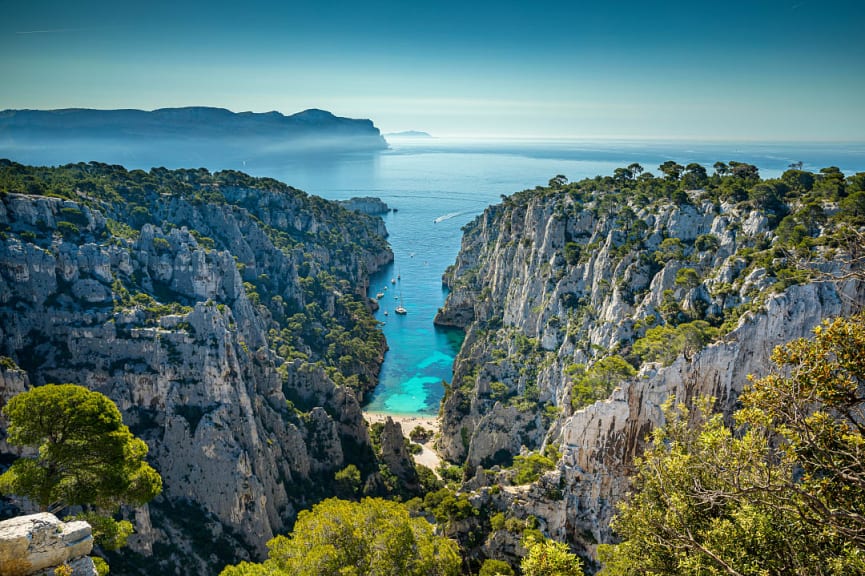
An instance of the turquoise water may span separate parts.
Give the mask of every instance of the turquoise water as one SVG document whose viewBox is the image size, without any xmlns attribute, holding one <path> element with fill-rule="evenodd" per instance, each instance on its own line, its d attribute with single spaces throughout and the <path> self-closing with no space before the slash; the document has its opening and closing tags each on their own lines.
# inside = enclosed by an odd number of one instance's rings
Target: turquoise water
<svg viewBox="0 0 865 576">
<path fill-rule="evenodd" d="M 392 141 L 392 150 L 372 155 L 293 161 L 278 165 L 256 165 L 254 158 L 241 168 L 253 174 L 274 177 L 310 193 L 336 200 L 359 196 L 377 196 L 398 210 L 384 217 L 395 258 L 394 264 L 373 277 L 369 297 L 384 292 L 377 315 L 389 344 L 378 387 L 367 403 L 366 410 L 404 414 L 436 414 L 443 392 L 442 381 L 451 381 L 452 363 L 462 341 L 461 331 L 436 329 L 431 321 L 447 295 L 441 284 L 441 274 L 457 257 L 462 227 L 503 195 L 544 184 L 558 173 L 573 180 L 612 173 L 615 168 L 638 162 L 655 174 L 660 163 L 671 158 L 683 164 L 698 162 L 710 168 L 715 161 L 737 160 L 756 164 L 764 177 L 776 177 L 793 162 L 803 160 L 805 169 L 816 170 L 833 164 L 848 173 L 865 170 L 865 144 L 710 144 L 675 142 L 578 142 L 570 141 L 474 142 L 438 140 Z M 408 315 L 393 314 L 400 295 Z"/>
</svg>

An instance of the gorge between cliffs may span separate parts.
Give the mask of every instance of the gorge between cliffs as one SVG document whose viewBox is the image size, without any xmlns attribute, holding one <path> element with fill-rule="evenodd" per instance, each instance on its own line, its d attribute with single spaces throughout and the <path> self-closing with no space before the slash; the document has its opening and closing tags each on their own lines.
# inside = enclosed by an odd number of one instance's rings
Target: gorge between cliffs
<svg viewBox="0 0 865 576">
<path fill-rule="evenodd" d="M 609 522 L 626 493 L 649 432 L 664 422 L 661 406 L 671 395 L 688 404 L 708 395 L 729 419 L 750 376 L 769 374 L 773 347 L 809 334 L 821 320 L 861 311 L 865 298 L 854 235 L 865 217 L 865 173 L 849 177 L 829 168 L 816 175 L 793 167 L 775 179 L 761 179 L 755 166 L 732 162 L 710 175 L 696 164 L 657 178 L 632 168 L 610 176 L 571 182 L 559 175 L 547 185 L 506 196 L 464 226 L 460 252 L 442 279 L 449 293 L 434 322 L 465 331 L 439 411 L 440 435 L 432 442 L 445 465 L 434 473 L 414 463 L 407 431 L 390 422 L 369 427 L 360 409 L 375 387 L 387 347 L 369 295 L 371 277 L 394 262 L 384 222 L 272 180 L 229 170 L 133 170 L 95 162 L 40 169 L 0 160 L 0 404 L 32 386 L 70 381 L 103 393 L 117 403 L 125 422 L 149 447 L 148 461 L 163 476 L 164 493 L 145 507 L 122 511 L 136 526 L 127 548 L 107 556 L 114 574 L 205 574 L 244 560 L 262 561 L 269 538 L 289 532 L 299 512 L 326 498 L 374 496 L 402 499 L 459 543 L 466 573 L 475 573 L 486 558 L 518 565 L 529 532 L 564 543 L 597 571 L 597 545 L 616 541 Z M 3 467 L 21 451 L 2 442 Z M 7 501 L 4 516 L 21 512 L 27 503 Z"/>
</svg>

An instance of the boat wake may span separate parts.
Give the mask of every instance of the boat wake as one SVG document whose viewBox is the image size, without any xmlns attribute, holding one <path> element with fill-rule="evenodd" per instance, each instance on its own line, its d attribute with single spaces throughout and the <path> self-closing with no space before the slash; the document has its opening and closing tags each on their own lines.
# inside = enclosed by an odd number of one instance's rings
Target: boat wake
<svg viewBox="0 0 865 576">
<path fill-rule="evenodd" d="M 434 219 L 434 223 L 439 223 L 446 220 L 462 215 L 464 212 L 453 212 L 438 217 Z"/>
</svg>

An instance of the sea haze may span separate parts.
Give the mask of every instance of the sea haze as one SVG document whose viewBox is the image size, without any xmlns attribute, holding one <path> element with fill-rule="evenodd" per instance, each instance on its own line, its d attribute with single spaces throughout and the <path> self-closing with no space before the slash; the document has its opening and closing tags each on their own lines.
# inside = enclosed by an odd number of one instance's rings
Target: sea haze
<svg viewBox="0 0 865 576">
<path fill-rule="evenodd" d="M 702 163 L 711 173 L 714 162 L 734 160 L 758 165 L 763 177 L 779 176 L 792 162 L 802 161 L 805 169 L 816 171 L 825 166 L 837 166 L 847 174 L 865 171 L 865 143 L 830 144 L 627 141 L 525 140 L 504 141 L 427 138 L 394 138 L 387 151 L 369 153 L 313 155 L 245 154 L 183 159 L 181 150 L 150 151 L 146 157 L 129 153 L 121 147 L 87 148 L 80 157 L 68 149 L 62 157 L 47 156 L 44 150 L 8 149 L 3 152 L 16 162 L 53 164 L 94 160 L 147 169 L 155 165 L 239 169 L 256 176 L 272 177 L 308 192 L 333 200 L 375 195 L 397 210 L 384 216 L 395 257 L 394 264 L 373 277 L 369 296 L 384 292 L 376 317 L 380 320 L 390 348 L 384 359 L 379 386 L 367 404 L 368 410 L 392 413 L 436 413 L 444 390 L 442 382 L 452 378 L 452 363 L 463 338 L 459 331 L 436 329 L 431 322 L 446 295 L 440 277 L 459 251 L 462 227 L 503 195 L 545 184 L 558 173 L 572 180 L 612 174 L 614 169 L 636 162 L 657 175 L 657 166 L 665 160 Z M 400 317 L 393 313 L 400 295 L 409 314 Z"/>
</svg>

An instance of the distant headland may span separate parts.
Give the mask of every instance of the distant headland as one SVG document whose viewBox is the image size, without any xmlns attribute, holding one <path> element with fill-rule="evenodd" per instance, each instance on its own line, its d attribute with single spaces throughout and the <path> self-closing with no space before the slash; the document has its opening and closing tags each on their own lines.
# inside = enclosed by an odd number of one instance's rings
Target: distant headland
<svg viewBox="0 0 865 576">
<path fill-rule="evenodd" d="M 433 138 L 432 135 L 426 132 L 414 130 L 410 130 L 406 131 L 396 132 L 384 134 L 385 138 Z"/>
<path fill-rule="evenodd" d="M 325 110 L 311 109 L 290 115 L 279 113 L 234 112 L 223 108 L 205 107 L 182 107 L 149 111 L 130 109 L 103 110 L 74 108 L 51 110 L 0 110 L 0 155 L 27 161 L 38 161 L 51 164 L 89 160 L 117 162 L 145 160 L 154 148 L 167 149 L 178 156 L 178 160 L 197 165 L 217 162 L 224 165 L 227 157 L 236 160 L 280 155 L 378 151 L 386 149 L 387 143 L 371 120 L 339 117 Z"/>
</svg>

